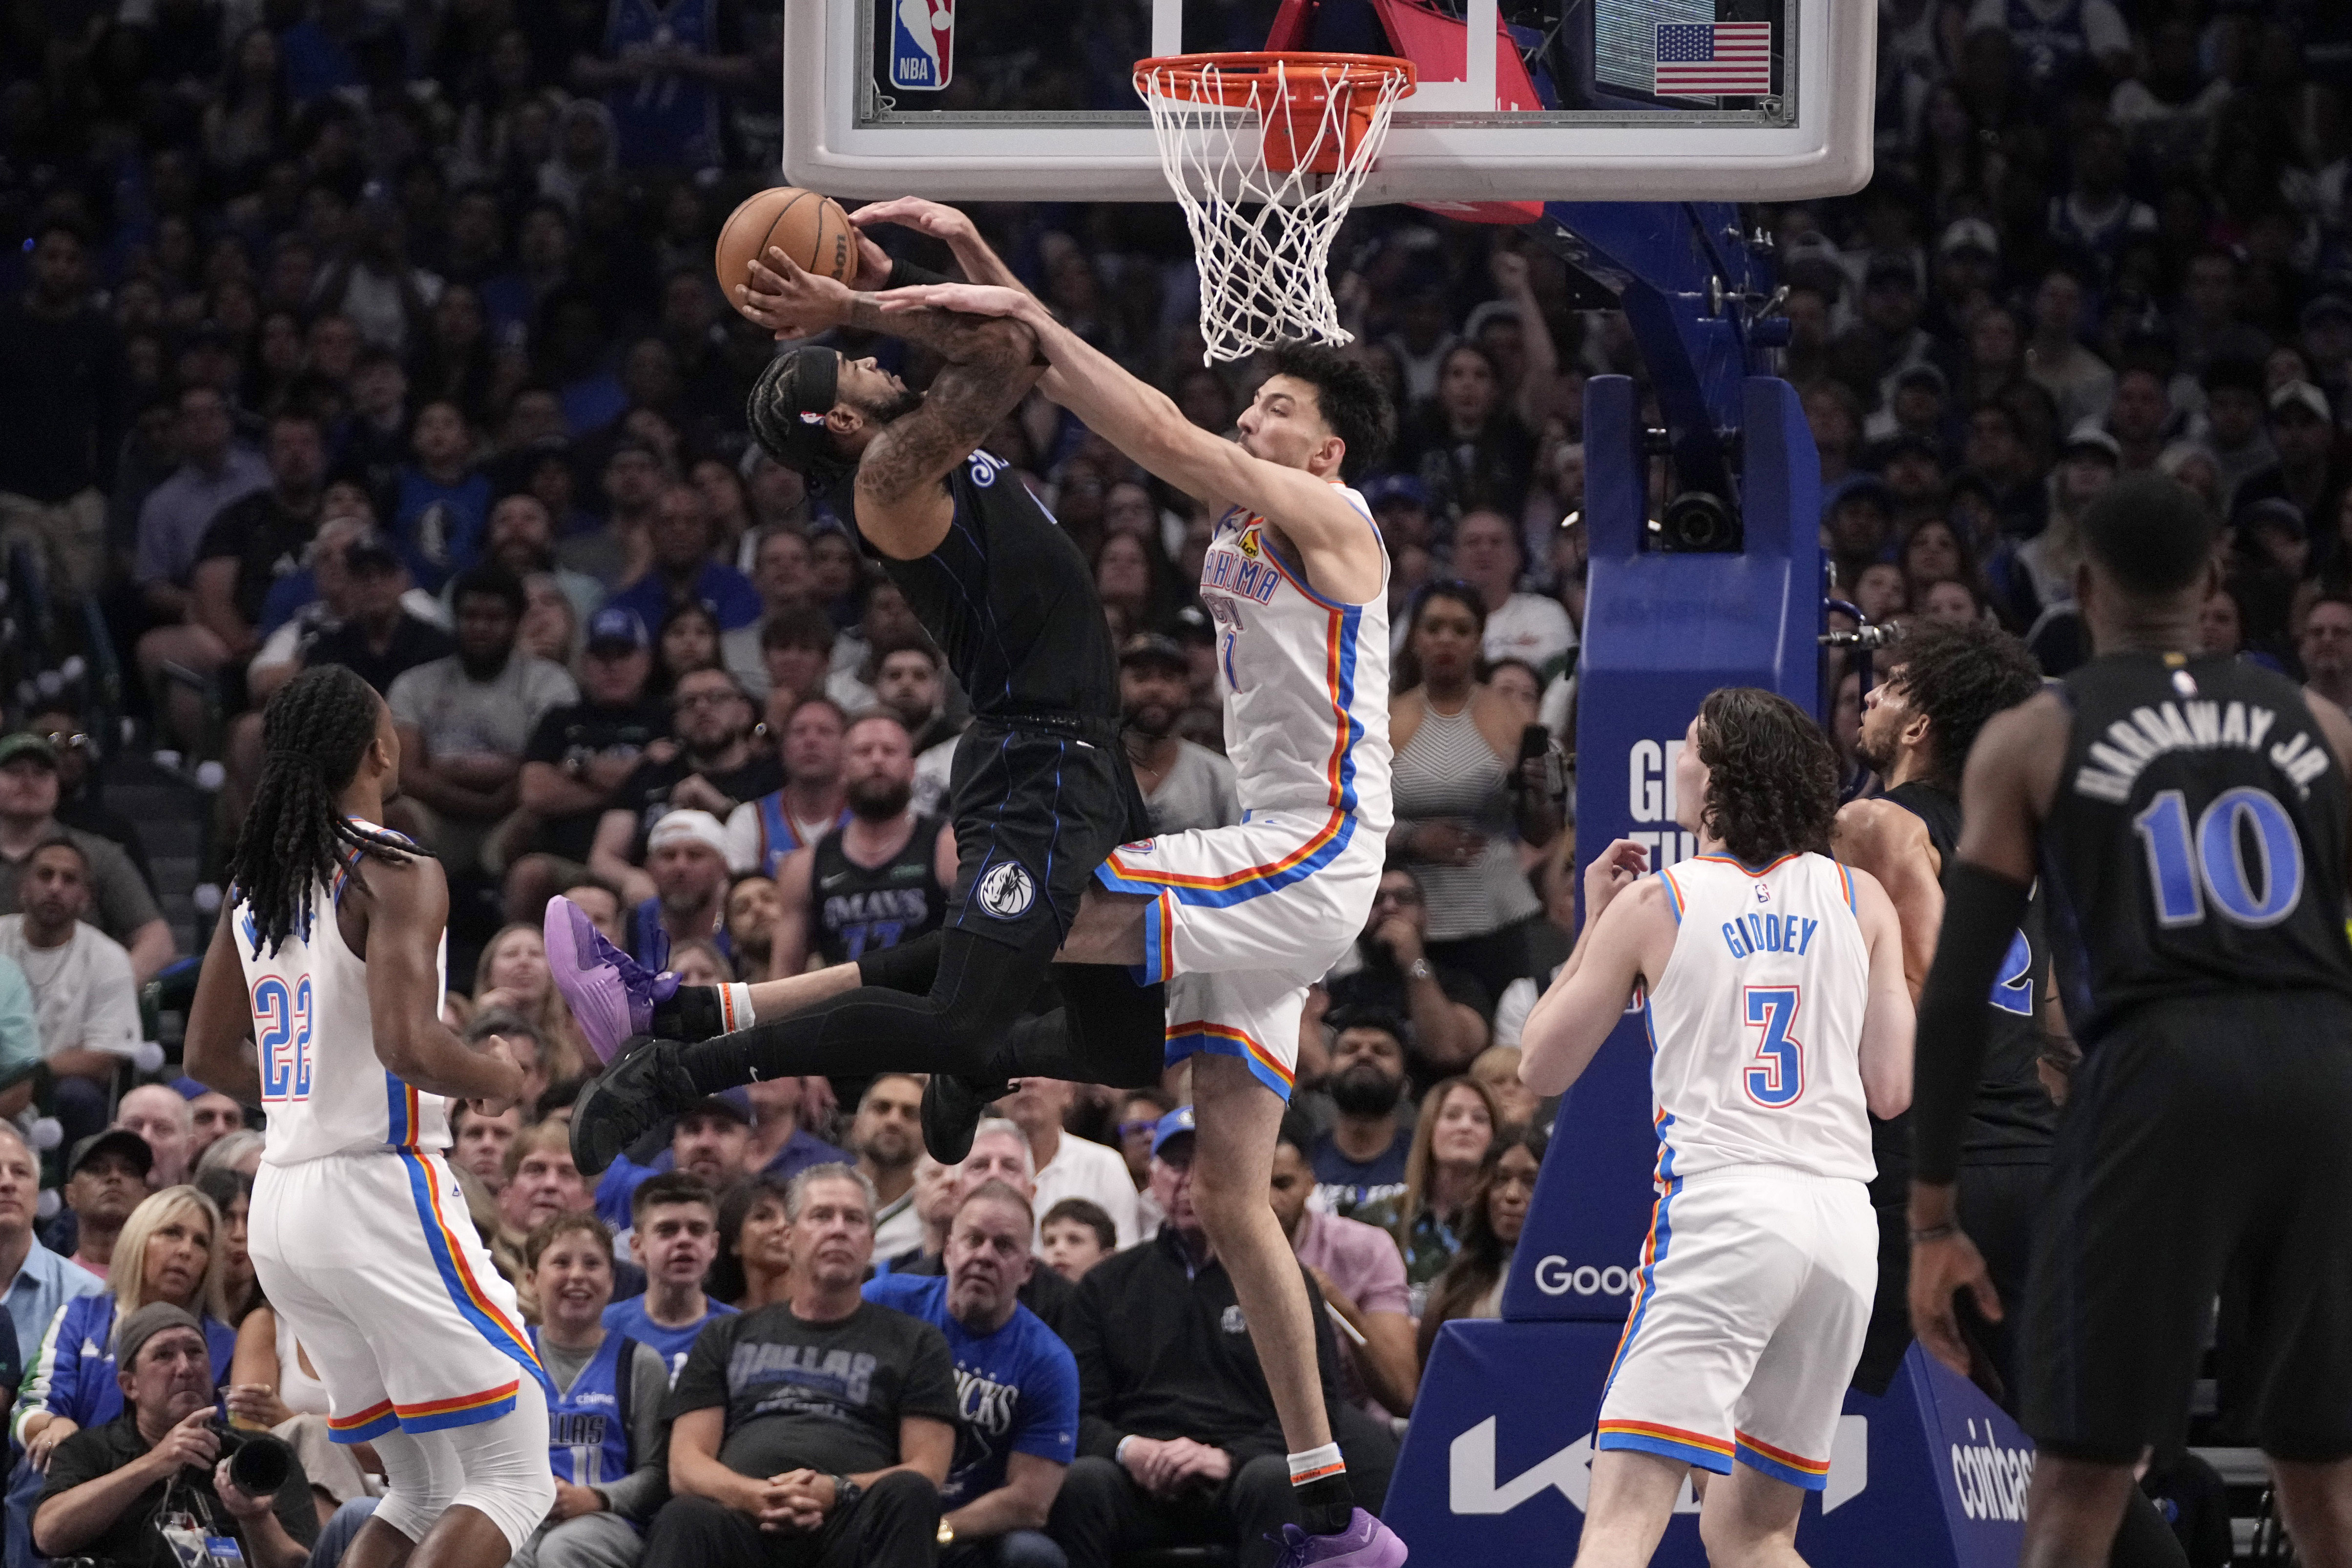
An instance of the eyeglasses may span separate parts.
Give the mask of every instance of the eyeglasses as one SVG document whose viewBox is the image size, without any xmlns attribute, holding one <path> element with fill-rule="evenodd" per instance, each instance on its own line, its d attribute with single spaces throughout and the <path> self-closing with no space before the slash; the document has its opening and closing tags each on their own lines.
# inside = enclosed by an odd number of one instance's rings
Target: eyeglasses
<svg viewBox="0 0 2352 1568">
<path fill-rule="evenodd" d="M 78 732 L 50 731 L 42 736 L 55 748 L 77 752 L 88 751 L 92 742 L 88 734 Z"/>
<path fill-rule="evenodd" d="M 677 694 L 673 700 L 674 707 L 681 710 L 703 707 L 716 707 L 740 700 L 740 694 L 731 689 L 713 690 Z"/>
<path fill-rule="evenodd" d="M 1121 1140 L 1154 1131 L 1158 1125 L 1157 1118 L 1120 1121 L 1116 1128 Z"/>
</svg>

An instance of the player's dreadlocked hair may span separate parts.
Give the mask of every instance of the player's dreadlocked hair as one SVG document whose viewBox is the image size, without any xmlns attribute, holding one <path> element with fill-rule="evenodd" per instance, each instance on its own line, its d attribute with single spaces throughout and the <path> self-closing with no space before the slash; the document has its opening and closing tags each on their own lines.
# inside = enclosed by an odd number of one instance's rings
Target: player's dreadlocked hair
<svg viewBox="0 0 2352 1568">
<path fill-rule="evenodd" d="M 249 905 L 260 941 L 273 952 L 301 925 L 311 884 L 331 884 L 348 845 L 391 862 L 403 863 L 415 850 L 404 841 L 363 830 L 347 818 L 338 804 L 376 733 L 378 698 L 365 680 L 348 667 L 331 664 L 304 670 L 270 699 L 263 716 L 264 763 L 251 808 L 243 822 L 230 869 L 236 894 Z M 365 887 L 356 866 L 350 875 Z"/>
<path fill-rule="evenodd" d="M 1991 717 L 2032 697 L 2042 684 L 2040 670 L 2022 640 L 2003 630 L 1980 624 L 1916 626 L 1899 646 L 1903 661 L 1885 678 L 1913 710 L 1927 717 L 1933 741 L 1934 768 L 1927 782 L 1957 794 L 1967 756 L 1982 727 Z"/>
<path fill-rule="evenodd" d="M 1829 833 L 1838 805 L 1839 769 L 1836 752 L 1817 724 L 1785 697 L 1757 688 L 1720 688 L 1708 695 L 1700 710 L 1697 738 L 1700 759 L 1710 769 L 1701 820 L 1731 854 L 1748 866 L 1761 866 L 1794 851 L 1827 852 Z"/>
</svg>

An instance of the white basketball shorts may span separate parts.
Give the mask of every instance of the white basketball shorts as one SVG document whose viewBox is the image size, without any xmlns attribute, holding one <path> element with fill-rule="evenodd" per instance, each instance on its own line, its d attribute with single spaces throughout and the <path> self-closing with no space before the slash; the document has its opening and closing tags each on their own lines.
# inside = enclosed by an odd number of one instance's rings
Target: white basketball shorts
<svg viewBox="0 0 2352 1568">
<path fill-rule="evenodd" d="M 1595 1447 L 1653 1453 L 1721 1475 L 1735 1458 L 1776 1479 L 1807 1489 L 1822 1489 L 1845 1391 L 1859 1358 L 1876 1283 L 1877 1227 L 1864 1183 L 1777 1167 L 1748 1165 L 1717 1169 L 1671 1182 L 1657 1199 L 1631 1312 L 1602 1395 Z"/>
<path fill-rule="evenodd" d="M 1277 1096 L 1287 1100 L 1295 1075 L 1298 1025 L 1307 988 L 1322 978 L 1361 932 L 1378 886 L 1386 844 L 1349 812 L 1255 814 L 1240 825 L 1166 835 L 1121 846 L 1096 873 L 1103 888 L 1149 897 L 1141 983 L 1167 983 L 1170 1017 L 1166 1051 L 1170 1064 L 1202 1051 L 1237 1057 Z"/>
<path fill-rule="evenodd" d="M 366 1442 L 395 1428 L 416 1435 L 488 1421 L 514 1408 L 520 1378 L 546 1380 L 525 1336 L 515 1293 L 491 1263 L 441 1152 L 405 1149 L 260 1165 L 251 1203 L 248 1252 L 271 1305 L 289 1320 L 331 1394 L 330 1433 L 341 1443 Z"/>
</svg>

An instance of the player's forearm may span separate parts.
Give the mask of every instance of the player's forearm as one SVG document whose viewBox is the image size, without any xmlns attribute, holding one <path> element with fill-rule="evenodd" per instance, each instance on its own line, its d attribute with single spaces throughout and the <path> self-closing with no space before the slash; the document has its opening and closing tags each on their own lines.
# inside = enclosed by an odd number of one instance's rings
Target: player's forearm
<svg viewBox="0 0 2352 1568">
<path fill-rule="evenodd" d="M 1956 1177 L 1966 1121 L 1980 1074 L 1990 1032 L 1989 997 L 2029 899 L 2028 887 L 1966 861 L 1954 868 L 1933 967 L 1921 995 L 1915 1045 L 1912 1093 L 1915 1179 L 1929 1184 L 1949 1183 Z"/>
<path fill-rule="evenodd" d="M 1155 460 L 1164 461 L 1165 436 L 1171 426 L 1191 429 L 1173 400 L 1132 375 L 1066 326 L 1044 315 L 1041 307 L 1032 321 L 1039 346 L 1053 367 L 1045 383 L 1047 393 L 1093 431 L 1153 471 Z"/>
<path fill-rule="evenodd" d="M 1034 360 L 1037 342 L 1031 328 L 1025 321 L 934 309 L 884 311 L 870 295 L 856 295 L 849 307 L 846 324 L 860 331 L 888 334 L 933 351 L 950 363 L 998 368 L 1009 371 Z"/>
<path fill-rule="evenodd" d="M 471 1047 L 436 1017 L 415 1019 L 401 1029 L 376 1028 L 376 1054 L 387 1070 L 416 1090 L 454 1099 L 509 1099 L 520 1090 L 520 1074 L 515 1065 L 502 1057 Z"/>
</svg>

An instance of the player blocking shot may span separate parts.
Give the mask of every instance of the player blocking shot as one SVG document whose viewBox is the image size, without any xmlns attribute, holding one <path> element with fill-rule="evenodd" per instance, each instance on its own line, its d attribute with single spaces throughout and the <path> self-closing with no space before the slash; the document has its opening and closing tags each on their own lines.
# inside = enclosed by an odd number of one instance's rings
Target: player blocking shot
<svg viewBox="0 0 2352 1568">
<path fill-rule="evenodd" d="M 203 964 L 186 1034 L 186 1069 L 202 1083 L 268 1111 L 267 1141 L 251 1202 L 249 1251 L 262 1289 L 292 1326 L 329 1391 L 333 1440 L 373 1445 L 392 1485 L 344 1561 L 362 1568 L 497 1568 L 543 1521 L 556 1499 L 547 1455 L 547 1392 L 510 1286 L 496 1272 L 446 1159 L 451 1098 L 500 1110 L 522 1091 L 522 1073 L 501 1050 L 474 1051 L 442 1024 L 448 888 L 437 861 L 378 824 L 399 773 L 400 747 L 387 706 L 357 673 L 328 665 L 298 675 L 264 710 L 266 761 L 232 867 L 233 887 Z"/>
<path fill-rule="evenodd" d="M 674 1100 L 757 1075 L 930 1068 L 924 1126 L 935 1156 L 954 1159 L 1004 1078 L 1024 1073 L 1124 1084 L 1157 1079 L 1163 1062 L 1192 1058 L 1201 1144 L 1192 1197 L 1239 1298 L 1281 1419 L 1304 1532 L 1286 1546 L 1286 1563 L 1394 1568 L 1403 1543 L 1354 1502 L 1320 1393 L 1307 1285 L 1266 1202 L 1276 1128 L 1291 1086 L 1304 994 L 1362 930 L 1390 826 L 1385 550 L 1363 504 L 1340 476 L 1378 455 L 1392 418 L 1370 375 L 1329 350 L 1284 348 L 1231 442 L 1192 426 L 1177 407 L 1053 321 L 949 209 L 900 201 L 886 212 L 950 239 L 971 272 L 999 286 L 931 284 L 893 293 L 885 310 L 773 258 L 748 312 L 782 329 L 853 322 L 895 332 L 942 315 L 1016 331 L 1047 363 L 1044 390 L 1145 468 L 1208 502 L 1220 520 L 1202 587 L 1219 626 L 1228 738 L 1249 820 L 1237 827 L 1087 845 L 1072 823 L 1084 795 L 991 795 L 974 825 L 984 834 L 1021 817 L 997 843 L 1048 847 L 1048 860 L 976 857 L 966 837 L 962 752 L 957 773 L 960 900 L 977 926 L 1026 912 L 1044 865 L 1081 868 L 1084 900 L 1053 900 L 1059 951 L 1024 948 L 1017 970 L 997 952 L 998 985 L 1052 957 L 1066 1006 L 1011 1030 L 979 1029 L 957 1014 L 889 1040 L 810 1029 L 838 1000 L 768 1021 L 771 1009 L 859 979 L 915 990 L 924 942 L 799 980 L 722 993 L 719 1011 L 753 1011 L 753 1027 L 694 1045 L 647 1044 L 623 1059 L 575 1110 L 574 1145 L 590 1158 L 627 1141 Z M 589 948 L 552 950 L 558 984 L 633 1027 L 709 1021 L 709 1002 L 685 1004 L 612 955 Z M 964 668 L 976 651 L 994 647 L 1016 666 L 1039 656 L 1014 635 L 968 639 L 942 634 L 957 601 L 908 595 L 976 700 L 992 687 Z M 855 427 L 801 391 L 784 411 L 793 431 Z M 1160 1008 L 1146 1027 L 1112 985 L 1072 984 L 1100 968 Z M 1108 661 L 1086 696 L 1118 711 Z M 772 441 L 755 393 L 754 432 L 787 462 L 795 448 Z M 867 455 L 858 468 L 857 526 L 866 532 Z M 1091 636 L 1104 626 L 1091 595 L 1083 609 Z M 936 953 L 958 941 L 954 914 Z"/>
<path fill-rule="evenodd" d="M 2272 671 L 2200 649 L 2199 614 L 2219 585 L 2213 520 L 2191 491 L 2149 475 L 2123 479 L 2086 509 L 2074 592 L 2097 656 L 2060 685 L 1988 722 L 1967 761 L 1958 863 L 1944 878 L 1944 919 L 1922 1000 L 1911 1211 L 1911 1310 L 1921 1341 L 1949 1365 L 1966 1364 L 1954 1296 L 2018 1317 L 2021 1424 L 2037 1445 L 2021 1563 L 2032 1567 L 2105 1561 L 2144 1447 L 2180 1440 L 2209 1311 L 2227 1267 L 2259 1305 L 2249 1324 L 2247 1405 L 2300 1561 L 2352 1562 L 2352 1363 L 2342 1326 L 2352 1267 L 2343 1194 L 2352 1188 L 2352 951 L 2345 931 L 2351 720 Z M 1962 1221 L 1955 1181 L 1989 1040 L 1985 989 L 1994 983 L 2037 879 L 2046 905 L 2060 994 L 2083 1053 L 2054 1140 L 2022 1302 L 2000 1301 Z"/>
<path fill-rule="evenodd" d="M 1644 998 L 1659 1144 L 1654 1217 L 1628 1321 L 1602 1393 L 1578 1568 L 1645 1564 L 1656 1548 L 1685 1479 L 1695 1470 L 1714 1476 L 1702 1505 L 1701 1532 L 1716 1562 L 1796 1562 L 1794 1537 L 1804 1494 L 1823 1488 L 1843 1394 L 1862 1350 L 1875 1281 L 1877 1230 L 1866 1191 L 1874 1172 L 1868 1116 L 1897 1116 L 1909 1103 L 1913 1017 L 1895 908 L 1876 881 L 1826 857 L 1839 781 L 1834 752 L 1817 726 L 1783 697 L 1730 687 L 1707 696 L 1676 762 L 1680 825 L 1698 837 L 1699 855 L 1645 876 L 1646 849 L 1630 839 L 1613 843 L 1586 870 L 1586 920 L 1569 960 L 1524 1026 L 1520 1076 L 1538 1094 L 1562 1094 L 1575 1082 L 1635 997 Z"/>
</svg>

